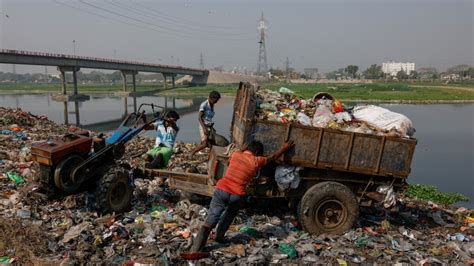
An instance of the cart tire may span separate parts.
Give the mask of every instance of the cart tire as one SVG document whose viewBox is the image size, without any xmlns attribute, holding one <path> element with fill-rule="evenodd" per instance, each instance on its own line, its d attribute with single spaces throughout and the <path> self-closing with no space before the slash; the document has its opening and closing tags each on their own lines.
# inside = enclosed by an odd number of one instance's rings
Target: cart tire
<svg viewBox="0 0 474 266">
<path fill-rule="evenodd" d="M 347 231 L 352 227 L 359 215 L 359 207 L 355 196 L 351 190 L 346 186 L 340 183 L 334 182 L 323 182 L 313 186 L 307 190 L 302 198 L 298 208 L 298 216 L 300 223 L 305 230 L 312 234 L 320 234 L 324 233 L 335 234 L 341 234 Z"/>
<path fill-rule="evenodd" d="M 78 191 L 82 183 L 75 182 L 72 178 L 72 174 L 75 168 L 82 163 L 84 159 L 78 155 L 72 155 L 63 160 L 56 166 L 53 177 L 55 187 L 61 191 L 68 193 L 74 193 Z"/>
<path fill-rule="evenodd" d="M 133 188 L 129 184 L 129 175 L 127 170 L 119 166 L 112 166 L 100 179 L 96 187 L 94 194 L 94 208 L 100 213 L 113 213 L 111 212 L 120 213 L 126 211 L 130 208 L 133 194 Z"/>
</svg>

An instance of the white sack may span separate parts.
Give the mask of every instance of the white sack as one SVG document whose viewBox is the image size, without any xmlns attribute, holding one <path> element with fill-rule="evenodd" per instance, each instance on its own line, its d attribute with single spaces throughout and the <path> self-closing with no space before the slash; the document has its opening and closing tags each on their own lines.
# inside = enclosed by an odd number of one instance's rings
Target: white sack
<svg viewBox="0 0 474 266">
<path fill-rule="evenodd" d="M 415 130 L 412 123 L 410 119 L 403 115 L 378 106 L 370 105 L 364 105 L 362 106 L 356 106 L 353 110 L 353 116 L 357 119 L 365 122 L 372 126 L 389 131 L 394 128 L 399 133 L 404 136 L 411 136 L 414 134 Z"/>
</svg>

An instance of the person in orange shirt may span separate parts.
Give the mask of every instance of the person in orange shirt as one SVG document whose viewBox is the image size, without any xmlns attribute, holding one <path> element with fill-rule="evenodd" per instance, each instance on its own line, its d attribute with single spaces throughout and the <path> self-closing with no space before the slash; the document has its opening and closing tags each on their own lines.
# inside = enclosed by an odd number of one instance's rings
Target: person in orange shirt
<svg viewBox="0 0 474 266">
<path fill-rule="evenodd" d="M 191 248 L 191 252 L 197 252 L 202 250 L 206 243 L 212 229 L 217 225 L 215 241 L 219 242 L 224 242 L 224 236 L 245 200 L 246 190 L 248 185 L 255 176 L 258 170 L 264 166 L 269 162 L 278 158 L 293 145 L 293 141 L 289 141 L 285 143 L 272 155 L 267 157 L 263 156 L 263 144 L 258 141 L 252 141 L 244 151 L 237 151 L 232 154 L 229 160 L 229 165 L 224 177 L 218 180 L 210 205 L 209 212 L 205 222 L 201 227 L 195 239 Z M 225 210 L 225 213 L 221 216 Z"/>
</svg>

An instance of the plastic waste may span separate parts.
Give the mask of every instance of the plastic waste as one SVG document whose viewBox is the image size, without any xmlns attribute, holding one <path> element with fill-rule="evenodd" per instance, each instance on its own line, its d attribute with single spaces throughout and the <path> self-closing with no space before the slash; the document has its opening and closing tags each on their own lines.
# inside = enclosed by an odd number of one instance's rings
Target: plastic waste
<svg viewBox="0 0 474 266">
<path fill-rule="evenodd" d="M 16 217 L 20 218 L 25 219 L 31 218 L 31 211 L 27 210 L 20 209 L 16 211 Z"/>
<path fill-rule="evenodd" d="M 356 106 L 353 110 L 353 116 L 357 119 L 365 122 L 371 125 L 388 131 L 394 128 L 403 136 L 412 136 L 415 132 L 412 122 L 409 118 L 402 114 L 397 113 L 381 107 L 372 105 L 364 105 L 360 106 Z"/>
<path fill-rule="evenodd" d="M 280 165 L 276 167 L 275 174 L 275 179 L 280 190 L 284 190 L 290 188 L 294 189 L 298 188 L 301 178 L 300 180 L 299 171 L 303 168 L 301 167 L 297 167 L 290 165 Z"/>
<path fill-rule="evenodd" d="M 396 197 L 395 193 L 393 189 L 393 186 L 389 185 L 382 185 L 378 187 L 377 187 L 376 191 L 381 194 L 385 195 L 384 202 L 383 200 L 383 205 L 385 208 L 389 208 L 395 205 L 396 203 Z"/>
<path fill-rule="evenodd" d="M 279 248 L 280 252 L 284 253 L 284 254 L 288 255 L 289 258 L 296 258 L 297 256 L 297 252 L 294 246 L 290 244 L 289 244 L 281 243 L 283 244 L 279 244 Z"/>
<path fill-rule="evenodd" d="M 11 171 L 8 171 L 10 172 L 6 172 L 8 173 L 6 174 L 9 179 L 16 184 L 19 184 L 24 183 L 24 178 L 21 176 Z"/>
<path fill-rule="evenodd" d="M 306 126 L 310 126 L 311 124 L 311 118 L 304 113 L 303 112 L 299 112 L 297 115 L 297 119 L 299 123 Z"/>
<path fill-rule="evenodd" d="M 328 106 L 324 105 L 319 105 L 316 110 L 312 121 L 312 125 L 316 127 L 321 127 L 326 128 L 328 125 L 330 121 L 334 121 L 334 115 L 331 111 Z"/>
<path fill-rule="evenodd" d="M 335 113 L 339 113 L 344 111 L 343 107 L 342 102 L 338 100 L 334 100 L 332 104 L 332 112 Z"/>
<path fill-rule="evenodd" d="M 10 258 L 7 256 L 2 256 L 4 257 L 0 257 L 0 263 L 10 263 Z"/>
<path fill-rule="evenodd" d="M 364 236 L 357 238 L 354 243 L 354 246 L 358 248 L 364 247 L 367 246 L 367 245 L 369 238 L 368 236 Z"/>
<path fill-rule="evenodd" d="M 251 227 L 246 226 L 242 226 L 244 227 L 240 228 L 239 232 L 255 237 L 259 237 L 260 236 L 260 232 L 255 229 Z"/>
<path fill-rule="evenodd" d="M 427 215 L 432 218 L 435 223 L 441 226 L 444 226 L 448 224 L 443 220 L 441 216 L 441 212 L 439 211 L 435 211 L 437 212 L 432 212 Z"/>
<path fill-rule="evenodd" d="M 279 92 L 282 93 L 293 94 L 295 93 L 291 90 L 285 87 L 280 87 Z"/>
<path fill-rule="evenodd" d="M 349 122 L 352 121 L 351 115 L 347 112 L 339 112 L 334 115 L 334 116 L 337 123 L 341 124 L 345 122 Z"/>
<path fill-rule="evenodd" d="M 465 241 L 469 241 L 469 240 L 464 234 L 460 233 L 457 233 L 453 235 L 448 234 L 447 236 L 447 240 L 450 241 L 458 241 L 462 242 Z"/>
<path fill-rule="evenodd" d="M 83 223 L 76 225 L 72 227 L 64 234 L 62 242 L 65 243 L 66 243 L 75 238 L 79 236 L 82 232 L 88 228 L 91 224 L 90 222 L 83 222 Z"/>
<path fill-rule="evenodd" d="M 260 105 L 260 109 L 262 109 L 272 111 L 277 111 L 277 110 L 276 106 L 270 103 L 261 103 Z"/>
<path fill-rule="evenodd" d="M 346 261 L 342 259 L 337 259 L 338 265 L 341 266 L 347 266 L 348 265 Z"/>
</svg>

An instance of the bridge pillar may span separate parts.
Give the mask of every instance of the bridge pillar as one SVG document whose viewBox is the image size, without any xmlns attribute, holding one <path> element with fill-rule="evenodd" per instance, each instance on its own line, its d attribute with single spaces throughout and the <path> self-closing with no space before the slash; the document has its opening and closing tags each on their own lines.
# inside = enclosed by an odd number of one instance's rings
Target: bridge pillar
<svg viewBox="0 0 474 266">
<path fill-rule="evenodd" d="M 116 93 L 117 95 L 124 96 L 126 95 L 127 97 L 129 94 L 129 92 L 127 92 L 128 88 L 128 84 L 127 75 L 132 75 L 132 80 L 133 92 L 136 92 L 136 74 L 138 74 L 138 71 L 125 70 L 121 70 L 120 69 L 123 83 L 123 91 L 121 92 Z"/>
<path fill-rule="evenodd" d="M 133 92 L 136 92 L 136 73 L 133 73 L 132 76 L 133 90 Z"/>
<path fill-rule="evenodd" d="M 74 90 L 73 95 L 76 96 L 78 95 L 77 77 L 77 70 L 73 70 L 72 72 L 73 76 L 73 84 Z"/>
<path fill-rule="evenodd" d="M 127 90 L 127 76 L 125 72 L 126 71 L 121 71 L 122 78 L 123 82 L 123 91 L 126 92 Z"/>
<path fill-rule="evenodd" d="M 86 100 L 87 100 L 91 97 L 87 95 L 82 95 L 78 94 L 78 86 L 77 73 L 80 69 L 79 67 L 69 66 L 58 66 L 57 69 L 60 73 L 61 81 L 61 93 L 56 95 L 53 95 L 53 100 L 60 101 Z M 67 95 L 67 88 L 66 88 L 68 81 L 67 83 L 66 73 L 68 72 L 72 72 L 73 82 L 72 80 L 74 92 L 73 90 L 73 95 Z"/>
<path fill-rule="evenodd" d="M 164 73 L 163 75 L 164 81 L 164 89 L 167 89 L 167 77 Z"/>
<path fill-rule="evenodd" d="M 67 94 L 66 87 L 66 79 L 65 72 L 61 70 L 59 70 L 60 72 L 61 84 L 62 90 L 62 94 L 65 95 Z"/>
<path fill-rule="evenodd" d="M 173 74 L 171 77 L 172 77 L 172 88 L 175 88 L 175 76 L 177 76 Z"/>
</svg>

